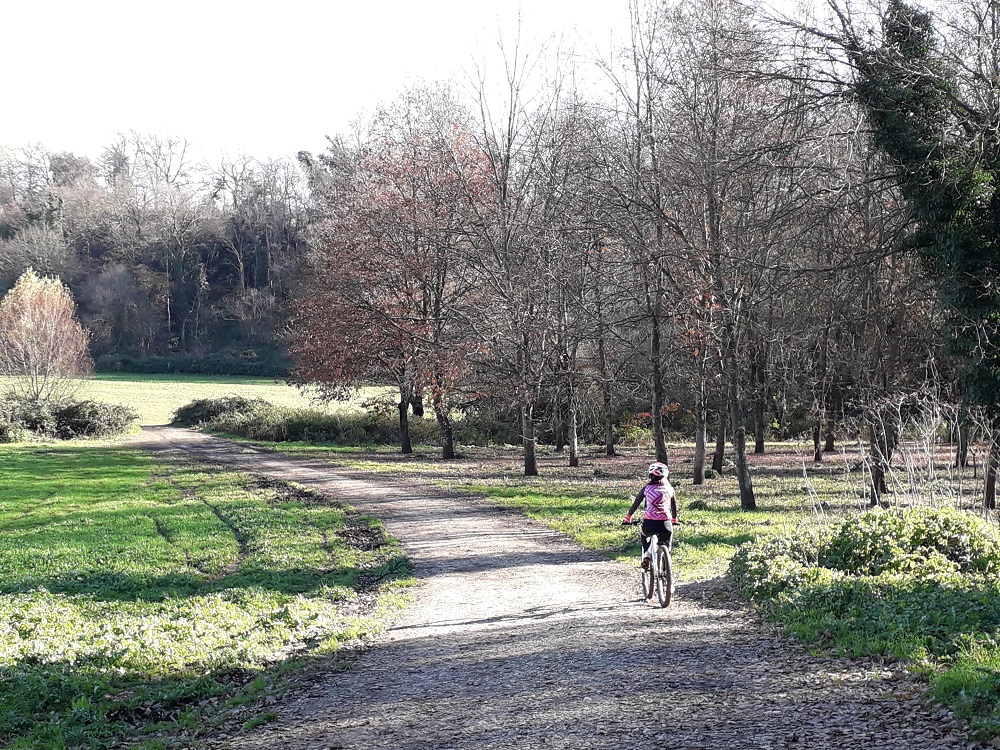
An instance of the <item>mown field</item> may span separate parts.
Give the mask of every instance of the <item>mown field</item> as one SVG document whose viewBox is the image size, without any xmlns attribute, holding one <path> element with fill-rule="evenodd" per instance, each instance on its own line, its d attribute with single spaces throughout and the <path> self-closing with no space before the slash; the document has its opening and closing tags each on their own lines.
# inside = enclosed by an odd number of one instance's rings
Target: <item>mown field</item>
<svg viewBox="0 0 1000 750">
<path fill-rule="evenodd" d="M 0 747 L 23 748 L 188 746 L 191 739 L 224 721 L 246 729 L 274 718 L 259 703 L 317 656 L 336 653 L 380 629 L 387 607 L 397 606 L 409 566 L 395 541 L 386 538 L 377 520 L 360 517 L 345 506 L 294 487 L 232 472 L 163 465 L 121 444 L 83 443 L 0 446 Z"/>
<path fill-rule="evenodd" d="M 196 399 L 242 396 L 249 398 L 261 398 L 278 405 L 296 408 L 313 406 L 308 396 L 297 388 L 290 386 L 283 381 L 215 376 L 173 375 L 97 374 L 78 383 L 78 394 L 80 398 L 128 406 L 140 413 L 139 425 L 161 425 L 169 423 L 176 409 Z M 354 402 L 334 405 L 334 409 L 351 411 L 358 409 L 363 396 Z"/>
</svg>

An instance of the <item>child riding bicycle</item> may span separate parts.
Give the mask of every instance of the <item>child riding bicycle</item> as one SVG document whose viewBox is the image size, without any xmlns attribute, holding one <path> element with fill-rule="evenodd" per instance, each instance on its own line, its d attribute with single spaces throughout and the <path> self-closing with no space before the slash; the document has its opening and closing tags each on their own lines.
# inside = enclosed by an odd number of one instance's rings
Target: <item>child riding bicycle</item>
<svg viewBox="0 0 1000 750">
<path fill-rule="evenodd" d="M 625 518 L 623 523 L 631 523 L 631 517 L 640 504 L 646 503 L 641 529 L 641 540 L 643 552 L 641 564 L 644 569 L 648 568 L 650 559 L 650 537 L 657 533 L 661 544 L 670 545 L 673 524 L 678 523 L 678 515 L 676 494 L 674 489 L 667 479 L 669 475 L 669 468 L 661 462 L 653 462 L 648 468 L 649 480 L 647 484 L 637 495 Z"/>
</svg>

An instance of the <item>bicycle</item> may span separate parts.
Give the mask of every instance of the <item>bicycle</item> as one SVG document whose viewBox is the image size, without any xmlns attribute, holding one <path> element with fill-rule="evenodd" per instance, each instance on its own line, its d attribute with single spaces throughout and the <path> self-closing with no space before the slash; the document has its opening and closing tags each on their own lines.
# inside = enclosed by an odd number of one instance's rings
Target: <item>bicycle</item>
<svg viewBox="0 0 1000 750">
<path fill-rule="evenodd" d="M 650 538 L 649 556 L 650 562 L 648 568 L 642 570 L 641 578 L 643 594 L 646 600 L 651 600 L 655 591 L 660 607 L 665 608 L 670 604 L 674 586 L 674 579 L 670 546 L 660 542 L 659 534 L 653 534 Z M 641 524 L 641 519 L 636 519 L 622 525 L 636 525 Z"/>
</svg>

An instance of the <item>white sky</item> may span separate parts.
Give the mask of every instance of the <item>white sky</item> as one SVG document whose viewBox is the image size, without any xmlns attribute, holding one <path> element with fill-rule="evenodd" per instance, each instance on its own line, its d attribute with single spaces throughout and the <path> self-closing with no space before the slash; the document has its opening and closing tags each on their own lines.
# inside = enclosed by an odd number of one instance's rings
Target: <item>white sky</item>
<svg viewBox="0 0 1000 750">
<path fill-rule="evenodd" d="M 260 157 L 292 156 L 300 149 L 319 151 L 326 147 L 325 135 L 347 131 L 351 120 L 391 97 L 409 80 L 452 78 L 471 68 L 472 61 L 495 49 L 499 29 L 512 36 L 520 10 L 526 35 L 538 40 L 559 32 L 568 40 L 609 50 L 613 26 L 616 40 L 625 40 L 629 0 L 536 0 L 519 9 L 518 0 L 267 0 L 5 0 L 0 6 L 3 35 L 0 57 L 5 72 L 0 117 L 0 145 L 21 146 L 40 142 L 53 151 L 67 150 L 93 158 L 120 133 L 132 131 L 187 138 L 207 155 L 244 153 Z"/>
</svg>

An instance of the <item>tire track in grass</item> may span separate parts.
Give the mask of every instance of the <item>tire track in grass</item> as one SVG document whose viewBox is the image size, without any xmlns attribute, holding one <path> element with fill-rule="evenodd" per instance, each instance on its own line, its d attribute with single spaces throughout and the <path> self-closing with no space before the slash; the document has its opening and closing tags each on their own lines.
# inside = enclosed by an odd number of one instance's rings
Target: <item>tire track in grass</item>
<svg viewBox="0 0 1000 750">
<path fill-rule="evenodd" d="M 158 534 L 169 545 L 179 550 L 183 555 L 187 566 L 201 574 L 210 578 L 215 575 L 211 570 L 207 570 L 199 563 L 193 559 L 190 551 L 177 541 L 160 519 L 152 513 L 145 513 L 145 517 L 149 518 Z M 151 474 L 150 480 L 146 482 L 147 486 L 153 485 L 153 480 L 160 481 L 165 481 L 177 490 L 182 497 L 194 499 L 194 492 L 174 481 L 169 472 Z M 176 500 L 170 499 L 166 501 L 168 505 L 174 505 Z"/>
<path fill-rule="evenodd" d="M 233 574 L 237 572 L 250 555 L 248 541 L 242 531 L 222 513 L 218 506 L 211 503 L 203 497 L 197 498 L 213 512 L 220 522 L 228 528 L 237 544 L 238 550 L 237 558 L 230 563 L 217 578 L 217 580 Z"/>
<path fill-rule="evenodd" d="M 167 474 L 162 477 L 183 496 L 201 503 L 211 510 L 217 519 L 229 530 L 237 544 L 238 553 L 236 558 L 218 573 L 214 574 L 208 582 L 216 582 L 237 572 L 250 555 L 248 540 L 241 530 L 222 513 L 218 506 L 211 503 L 195 490 L 180 484 L 171 474 Z M 192 565 L 198 571 L 209 574 L 196 565 Z"/>
<path fill-rule="evenodd" d="M 295 501 L 318 504 L 333 509 L 338 509 L 346 515 L 350 510 L 341 503 L 326 495 L 314 492 L 306 488 L 293 483 L 275 479 L 259 473 L 250 473 L 250 479 L 244 487 L 249 490 L 272 491 L 275 497 L 266 501 L 270 506 L 283 510 L 281 506 L 288 502 Z M 321 547 L 330 559 L 331 563 L 335 563 L 335 552 L 327 530 L 309 518 L 296 515 L 296 521 L 316 530 L 322 541 Z M 329 573 L 333 568 L 323 570 Z"/>
</svg>

